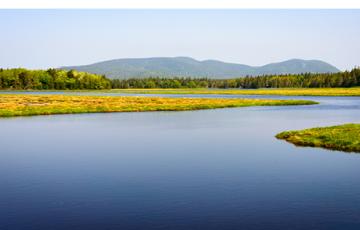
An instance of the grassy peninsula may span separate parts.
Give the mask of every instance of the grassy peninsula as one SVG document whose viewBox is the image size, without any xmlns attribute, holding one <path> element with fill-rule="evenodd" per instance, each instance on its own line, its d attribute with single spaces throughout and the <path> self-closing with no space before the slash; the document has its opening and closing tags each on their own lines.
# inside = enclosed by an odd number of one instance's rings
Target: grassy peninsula
<svg viewBox="0 0 360 230">
<path fill-rule="evenodd" d="M 335 150 L 350 152 L 360 152 L 360 124 L 346 124 L 337 126 L 314 128 L 309 129 L 294 131 L 287 131 L 280 133 L 276 135 L 277 138 L 285 140 L 298 146 L 303 146 L 320 147 Z"/>
<path fill-rule="evenodd" d="M 213 94 L 236 95 L 270 95 L 293 96 L 360 96 L 360 87 L 355 87 L 351 88 L 288 88 L 266 89 L 114 89 L 109 92 L 127 93 L 146 94 Z"/>
<path fill-rule="evenodd" d="M 39 115 L 61 114 L 82 113 L 118 112 L 164 111 L 177 111 L 192 110 L 209 109 L 233 107 L 258 106 L 302 105 L 307 105 L 316 104 L 316 102 L 305 100 L 279 100 L 257 99 L 222 99 L 218 98 L 214 99 L 196 98 L 172 98 L 150 97 L 131 97 L 109 96 L 79 96 L 57 95 L 22 95 L 0 94 L 0 117 L 24 116 Z"/>
</svg>

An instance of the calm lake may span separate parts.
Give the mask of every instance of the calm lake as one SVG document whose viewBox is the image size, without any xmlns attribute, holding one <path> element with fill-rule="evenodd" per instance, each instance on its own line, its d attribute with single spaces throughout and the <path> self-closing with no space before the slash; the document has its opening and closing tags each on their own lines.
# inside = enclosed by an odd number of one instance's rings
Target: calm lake
<svg viewBox="0 0 360 230">
<path fill-rule="evenodd" d="M 266 96 L 227 96 L 223 97 L 302 98 L 318 101 L 319 105 L 302 106 L 256 107 L 177 112 L 118 113 L 39 116 L 0 119 L 0 230 L 6 230 L 109 229 L 300 229 L 360 229 L 360 154 L 332 151 L 316 148 L 301 148 L 275 138 L 276 134 L 282 131 L 355 122 L 360 122 L 360 97 L 288 97 Z M 206 95 L 166 95 L 180 97 L 206 97 Z"/>
</svg>

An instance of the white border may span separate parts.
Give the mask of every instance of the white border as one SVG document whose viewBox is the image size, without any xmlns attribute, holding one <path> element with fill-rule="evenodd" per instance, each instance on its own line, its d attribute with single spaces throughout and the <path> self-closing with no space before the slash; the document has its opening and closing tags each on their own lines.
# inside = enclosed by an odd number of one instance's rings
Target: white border
<svg viewBox="0 0 360 230">
<path fill-rule="evenodd" d="M 291 9 L 295 8 L 308 9 L 347 9 L 360 8 L 360 0 L 0 0 L 0 8 L 11 9 L 53 9 L 57 8 L 68 9 L 108 9 L 112 8 L 127 9 L 229 9 L 233 8 L 258 9 Z"/>
</svg>

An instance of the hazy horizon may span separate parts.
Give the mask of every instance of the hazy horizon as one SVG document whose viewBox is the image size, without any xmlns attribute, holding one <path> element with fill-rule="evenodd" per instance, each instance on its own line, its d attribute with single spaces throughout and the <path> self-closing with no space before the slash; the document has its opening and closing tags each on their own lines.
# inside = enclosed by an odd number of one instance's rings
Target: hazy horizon
<svg viewBox="0 0 360 230">
<path fill-rule="evenodd" d="M 2 35 L 0 39 L 0 68 L 26 67 L 31 69 L 90 64 L 113 59 L 126 58 L 169 57 L 185 56 L 200 60 L 214 59 L 219 61 L 258 66 L 290 59 L 321 60 L 329 63 L 342 70 L 349 69 L 360 64 L 358 56 L 360 49 L 358 23 L 360 19 L 360 10 L 0 10 L 0 24 L 2 28 Z"/>
</svg>

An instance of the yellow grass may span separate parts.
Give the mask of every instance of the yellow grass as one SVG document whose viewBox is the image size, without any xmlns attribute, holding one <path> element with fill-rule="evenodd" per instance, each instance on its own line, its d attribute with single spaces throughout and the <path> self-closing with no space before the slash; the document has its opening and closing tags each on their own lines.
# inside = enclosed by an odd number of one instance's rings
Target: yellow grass
<svg viewBox="0 0 360 230">
<path fill-rule="evenodd" d="M 177 111 L 233 107 L 254 106 L 268 106 L 291 105 L 305 105 L 316 104 L 316 102 L 304 100 L 280 100 L 258 99 L 228 99 L 214 98 L 210 99 L 200 98 L 172 98 L 150 97 L 136 97 L 98 96 L 85 96 L 51 95 L 22 95 L 0 94 L 0 117 L 20 116 L 39 115 L 58 114 L 81 113 L 114 112 L 129 112 L 152 111 Z"/>
<path fill-rule="evenodd" d="M 352 88 L 290 88 L 268 89 L 114 89 L 109 92 L 128 93 L 151 94 L 218 94 L 241 95 L 272 95 L 295 96 L 360 96 L 360 87 L 356 87 Z"/>
</svg>

